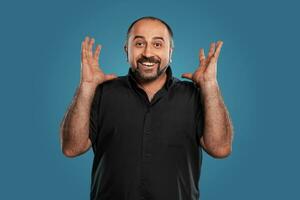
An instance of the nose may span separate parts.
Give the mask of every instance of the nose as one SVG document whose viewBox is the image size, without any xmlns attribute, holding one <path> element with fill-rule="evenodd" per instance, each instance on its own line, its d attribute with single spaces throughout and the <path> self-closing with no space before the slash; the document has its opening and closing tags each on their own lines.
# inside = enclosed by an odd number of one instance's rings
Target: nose
<svg viewBox="0 0 300 200">
<path fill-rule="evenodd" d="M 146 45 L 142 54 L 143 54 L 143 56 L 147 57 L 151 57 L 152 56 L 151 45 Z"/>
</svg>

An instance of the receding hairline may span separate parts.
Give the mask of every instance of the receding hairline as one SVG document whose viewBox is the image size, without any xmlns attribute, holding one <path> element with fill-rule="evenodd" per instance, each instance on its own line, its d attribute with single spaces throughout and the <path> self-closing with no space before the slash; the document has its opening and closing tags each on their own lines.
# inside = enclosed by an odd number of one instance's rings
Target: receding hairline
<svg viewBox="0 0 300 200">
<path fill-rule="evenodd" d="M 166 22 L 161 19 L 155 17 L 149 16 L 145 16 L 147 17 L 143 17 L 138 19 L 133 22 L 132 23 L 129 27 L 127 31 L 126 39 L 126 43 L 125 43 L 126 45 L 128 41 L 132 30 L 135 24 L 136 25 L 138 22 L 143 21 L 156 21 L 162 24 L 163 25 L 164 25 L 168 32 L 170 40 L 170 45 L 172 49 L 174 46 L 173 36 L 173 32 L 171 28 Z"/>
<path fill-rule="evenodd" d="M 161 21 L 154 19 L 149 19 L 145 18 L 147 19 L 142 19 L 134 23 L 130 28 L 127 33 L 130 34 L 131 34 L 132 31 L 138 23 L 141 23 L 145 21 L 157 22 L 165 27 L 168 32 L 168 34 L 170 34 L 168 30 L 168 29 L 165 24 L 164 25 Z"/>
</svg>

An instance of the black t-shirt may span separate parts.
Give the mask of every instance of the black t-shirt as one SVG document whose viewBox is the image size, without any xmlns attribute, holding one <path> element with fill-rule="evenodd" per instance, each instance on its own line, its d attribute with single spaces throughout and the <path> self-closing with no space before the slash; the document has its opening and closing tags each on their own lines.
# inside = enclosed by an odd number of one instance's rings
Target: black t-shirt
<svg viewBox="0 0 300 200">
<path fill-rule="evenodd" d="M 150 102 L 145 92 L 137 85 L 130 67 L 127 75 L 104 83 L 97 87 L 91 108 L 90 121 L 90 137 L 94 154 L 90 199 L 95 200 L 198 200 L 200 196 L 199 189 L 199 181 L 201 172 L 202 156 L 202 149 L 200 145 L 200 139 L 202 135 L 203 121 L 203 112 L 200 91 L 192 81 L 182 81 L 172 76 L 171 66 L 166 69 L 167 80 L 164 86 L 158 91 Z"/>
</svg>

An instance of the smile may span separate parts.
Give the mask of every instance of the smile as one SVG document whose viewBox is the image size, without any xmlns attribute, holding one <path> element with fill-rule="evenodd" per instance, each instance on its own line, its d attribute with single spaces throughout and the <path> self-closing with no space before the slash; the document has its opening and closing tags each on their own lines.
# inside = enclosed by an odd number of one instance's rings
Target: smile
<svg viewBox="0 0 300 200">
<path fill-rule="evenodd" d="M 141 62 L 143 63 L 139 62 L 139 64 L 143 66 L 143 67 L 150 68 L 154 67 L 157 63 L 145 62 Z"/>
</svg>

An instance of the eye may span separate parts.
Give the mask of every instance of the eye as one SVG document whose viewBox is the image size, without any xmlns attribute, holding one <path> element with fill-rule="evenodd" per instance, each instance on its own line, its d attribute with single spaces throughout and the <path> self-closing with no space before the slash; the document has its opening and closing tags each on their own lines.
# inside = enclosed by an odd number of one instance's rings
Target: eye
<svg viewBox="0 0 300 200">
<path fill-rule="evenodd" d="M 163 45 L 159 42 L 156 42 L 153 44 L 155 48 L 159 48 Z"/>
<path fill-rule="evenodd" d="M 140 41 L 136 42 L 135 44 L 137 47 L 141 47 L 145 45 L 144 44 L 143 42 L 138 42 Z"/>
</svg>

